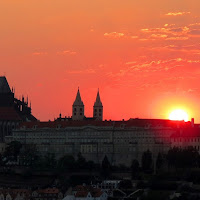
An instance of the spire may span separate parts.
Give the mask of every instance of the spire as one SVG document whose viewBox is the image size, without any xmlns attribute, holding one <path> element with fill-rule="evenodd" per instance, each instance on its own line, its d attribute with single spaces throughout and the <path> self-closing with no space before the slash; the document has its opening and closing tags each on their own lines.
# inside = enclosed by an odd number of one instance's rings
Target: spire
<svg viewBox="0 0 200 200">
<path fill-rule="evenodd" d="M 78 89 L 75 101 L 74 100 L 73 106 L 77 106 L 78 105 L 79 106 L 83 106 L 84 105 L 81 99 L 79 88 L 78 86 Z"/>
<path fill-rule="evenodd" d="M 102 102 L 101 101 L 99 91 L 99 87 L 98 90 L 96 99 L 96 103 L 95 101 L 94 106 L 102 106 Z"/>
<path fill-rule="evenodd" d="M 0 93 L 11 93 L 11 89 L 10 89 L 9 85 L 5 76 L 0 76 Z"/>
</svg>

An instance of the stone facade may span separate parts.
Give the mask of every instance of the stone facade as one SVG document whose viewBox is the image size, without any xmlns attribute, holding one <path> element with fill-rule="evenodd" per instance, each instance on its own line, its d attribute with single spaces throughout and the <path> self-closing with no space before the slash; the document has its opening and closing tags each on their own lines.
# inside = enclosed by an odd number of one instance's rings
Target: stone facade
<svg viewBox="0 0 200 200">
<path fill-rule="evenodd" d="M 56 157 L 58 158 L 66 154 L 76 156 L 80 151 L 87 160 L 92 160 L 97 163 L 101 163 L 106 154 L 111 164 L 123 164 L 130 165 L 132 160 L 135 158 L 140 161 L 144 151 L 150 150 L 153 154 L 153 158 L 157 157 L 158 152 L 165 153 L 172 147 L 177 145 L 176 140 L 177 135 L 186 131 L 195 129 L 193 128 L 190 122 L 183 122 L 166 120 L 140 119 L 131 119 L 127 121 L 70 121 L 38 122 L 28 122 L 22 123 L 19 129 L 15 130 L 11 136 L 6 137 L 6 141 L 9 142 L 15 140 L 19 141 L 23 144 L 35 144 L 39 152 L 43 155 L 50 153 L 55 153 Z M 200 136 L 200 128 L 196 125 L 196 136 L 191 136 L 196 143 L 187 142 L 184 146 L 194 145 L 198 146 L 197 149 L 199 150 L 198 142 L 200 139 L 196 139 Z M 182 135 L 182 137 L 186 137 Z"/>
</svg>

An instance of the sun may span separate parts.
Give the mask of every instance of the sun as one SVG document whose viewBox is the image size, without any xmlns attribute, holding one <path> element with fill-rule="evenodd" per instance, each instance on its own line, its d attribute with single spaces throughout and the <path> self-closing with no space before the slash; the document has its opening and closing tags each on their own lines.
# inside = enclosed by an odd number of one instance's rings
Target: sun
<svg viewBox="0 0 200 200">
<path fill-rule="evenodd" d="M 187 112 L 184 112 L 186 111 L 179 109 L 175 109 L 177 110 L 172 111 L 169 116 L 169 119 L 172 120 L 181 120 L 188 121 L 189 119 Z"/>
</svg>

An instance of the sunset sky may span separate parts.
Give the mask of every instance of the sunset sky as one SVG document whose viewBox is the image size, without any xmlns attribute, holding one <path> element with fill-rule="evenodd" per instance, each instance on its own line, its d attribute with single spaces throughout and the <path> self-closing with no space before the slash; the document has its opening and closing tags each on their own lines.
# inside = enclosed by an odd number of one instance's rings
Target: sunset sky
<svg viewBox="0 0 200 200">
<path fill-rule="evenodd" d="M 177 108 L 185 110 L 189 114 L 189 118 L 194 117 L 196 122 L 200 122 L 200 0 L 0 0 L 0 75 L 6 75 L 10 85 L 15 87 L 17 97 L 28 94 L 32 104 L 33 113 L 39 120 L 53 120 L 61 112 L 63 116 L 71 116 L 73 102 L 75 98 L 78 86 L 79 86 L 82 99 L 85 105 L 85 116 L 92 116 L 92 108 L 99 88 L 104 108 L 104 119 L 111 119 L 116 120 L 134 118 L 168 118 L 170 112 Z"/>
</svg>

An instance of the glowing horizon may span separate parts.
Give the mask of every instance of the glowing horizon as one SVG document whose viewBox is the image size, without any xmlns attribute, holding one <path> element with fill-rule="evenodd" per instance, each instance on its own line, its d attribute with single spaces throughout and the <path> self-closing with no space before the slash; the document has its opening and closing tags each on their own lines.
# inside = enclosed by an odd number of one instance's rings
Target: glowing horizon
<svg viewBox="0 0 200 200">
<path fill-rule="evenodd" d="M 200 88 L 199 84 L 200 74 L 200 49 L 200 16 L 199 11 L 200 1 L 196 0 L 185 0 L 174 2 L 173 0 L 129 1 L 104 0 L 98 1 L 81 0 L 39 1 L 31 0 L 27 1 L 23 0 L 19 1 L 8 0 L 0 2 L 0 19 L 1 23 L 0 34 L 0 76 L 5 74 L 11 87 L 15 86 L 17 97 L 28 94 L 32 104 L 32 112 L 38 119 L 47 120 L 57 118 L 60 112 L 65 116 L 71 116 L 73 103 L 79 85 L 81 96 L 85 106 L 85 116 L 92 116 L 93 105 L 96 97 L 97 89 L 100 88 L 100 94 L 104 109 L 104 119 L 111 119 L 116 120 L 134 118 L 155 118 L 168 119 L 169 113 L 176 108 L 182 108 L 187 111 L 189 117 L 194 117 L 196 122 L 200 122 Z"/>
</svg>

